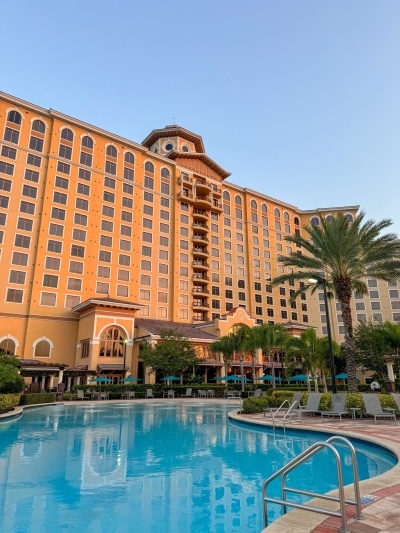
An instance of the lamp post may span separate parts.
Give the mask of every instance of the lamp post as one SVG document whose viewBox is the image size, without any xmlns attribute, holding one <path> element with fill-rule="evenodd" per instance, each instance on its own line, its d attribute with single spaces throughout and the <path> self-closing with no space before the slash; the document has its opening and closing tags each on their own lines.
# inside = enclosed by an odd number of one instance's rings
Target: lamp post
<svg viewBox="0 0 400 533">
<path fill-rule="evenodd" d="M 126 361 L 126 349 L 128 341 L 128 339 L 124 339 L 124 343 L 123 360 L 123 374 L 122 379 L 126 378 L 125 377 Z"/>
<path fill-rule="evenodd" d="M 324 296 L 324 300 L 326 313 L 327 331 L 329 351 L 330 365 L 331 369 L 332 391 L 335 395 L 337 393 L 335 369 L 333 350 L 332 343 L 332 337 L 330 319 L 330 313 L 328 304 L 327 289 L 327 280 L 324 278 L 319 276 L 315 276 L 309 281 L 318 283 L 323 286 Z"/>
</svg>

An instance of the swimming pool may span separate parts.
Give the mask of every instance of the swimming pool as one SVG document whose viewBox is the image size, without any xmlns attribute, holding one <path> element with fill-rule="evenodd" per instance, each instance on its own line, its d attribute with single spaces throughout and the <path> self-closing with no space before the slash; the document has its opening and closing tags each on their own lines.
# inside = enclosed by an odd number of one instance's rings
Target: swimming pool
<svg viewBox="0 0 400 533">
<path fill-rule="evenodd" d="M 51 533 L 56 532 L 117 533 L 259 533 L 262 528 L 261 505 L 261 488 L 263 480 L 293 457 L 320 438 L 308 432 L 281 433 L 239 425 L 228 421 L 225 414 L 233 407 L 216 403 L 176 402 L 136 403 L 66 405 L 25 411 L 21 419 L 0 423 L 0 532 L 5 533 Z M 360 478 L 364 479 L 384 472 L 396 463 L 395 458 L 377 448 L 357 444 Z M 336 485 L 334 469 L 326 467 L 331 456 L 321 453 L 297 470 L 295 485 L 311 477 L 326 492 Z M 281 509 L 272 507 L 270 519 L 277 518 Z M 346 483 L 350 482 L 351 472 L 345 468 Z"/>
</svg>

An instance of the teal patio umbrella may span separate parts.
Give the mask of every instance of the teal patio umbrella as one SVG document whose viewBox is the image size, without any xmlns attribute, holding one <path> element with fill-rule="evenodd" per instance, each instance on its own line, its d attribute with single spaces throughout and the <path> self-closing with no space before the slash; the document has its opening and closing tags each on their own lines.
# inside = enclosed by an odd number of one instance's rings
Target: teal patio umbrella
<svg viewBox="0 0 400 533">
<path fill-rule="evenodd" d="M 312 377 L 303 374 L 300 374 L 293 376 L 289 378 L 289 381 L 307 381 L 313 379 Z"/>
<path fill-rule="evenodd" d="M 127 383 L 131 383 L 139 381 L 142 381 L 142 379 L 131 376 L 128 377 L 120 380 L 120 382 Z"/>
<path fill-rule="evenodd" d="M 247 378 L 239 376 L 232 375 L 228 375 L 230 376 L 226 376 L 213 379 L 216 381 L 239 382 L 248 382 L 252 381 Z"/>
<path fill-rule="evenodd" d="M 100 388 L 100 392 L 101 390 L 101 384 L 107 384 L 112 383 L 112 380 L 103 376 L 99 376 L 101 377 L 92 378 L 94 379 L 90 380 L 90 383 L 94 383 L 99 384 Z"/>
<path fill-rule="evenodd" d="M 179 379 L 178 377 L 171 375 L 168 376 L 160 379 L 162 380 L 160 381 L 164 381 L 166 382 L 170 381 L 171 383 L 171 390 L 172 388 L 172 382 L 175 381 L 180 381 L 180 377 Z"/>
<path fill-rule="evenodd" d="M 273 381 L 273 377 L 272 376 L 268 374 L 256 379 L 257 380 L 272 382 Z M 275 382 L 282 382 L 282 378 L 275 376 Z"/>
</svg>

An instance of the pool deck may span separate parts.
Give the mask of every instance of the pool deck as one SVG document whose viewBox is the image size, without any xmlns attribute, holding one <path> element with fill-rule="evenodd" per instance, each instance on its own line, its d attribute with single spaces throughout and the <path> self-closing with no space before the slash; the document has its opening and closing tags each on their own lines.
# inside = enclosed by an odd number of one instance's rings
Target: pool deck
<svg viewBox="0 0 400 533">
<path fill-rule="evenodd" d="M 360 482 L 361 497 L 367 497 L 372 501 L 362 506 L 363 520 L 356 520 L 352 518 L 355 512 L 354 506 L 346 506 L 346 514 L 348 518 L 348 533 L 400 533 L 400 463 L 384 474 L 371 479 Z M 345 419 L 341 422 L 336 418 L 325 419 L 324 423 L 319 416 L 307 416 L 300 422 L 287 423 L 286 428 L 291 428 L 307 429 L 363 439 L 386 447 L 396 454 L 400 462 L 400 425 L 394 427 L 393 420 L 379 420 L 377 425 L 370 419 Z M 341 523 L 340 518 L 328 517 L 320 514 L 298 510 L 293 510 L 274 522 L 265 529 L 263 533 L 338 533 Z M 234 412 L 229 415 L 236 420 L 271 426 L 271 418 L 264 417 L 263 414 L 239 414 Z M 338 510 L 339 504 L 316 499 L 311 503 L 317 506 Z M 346 493 L 350 499 L 354 498 L 354 492 L 349 488 Z M 281 427 L 281 423 L 277 422 L 275 427 Z"/>
<path fill-rule="evenodd" d="M 348 517 L 348 533 L 400 533 L 400 425 L 395 426 L 391 420 L 380 420 L 376 426 L 372 419 L 344 419 L 341 423 L 337 418 L 327 419 L 323 423 L 319 416 L 304 417 L 301 422 L 286 423 L 286 428 L 295 429 L 306 429 L 362 439 L 381 445 L 391 450 L 399 459 L 399 463 L 393 468 L 384 474 L 360 483 L 361 497 L 367 497 L 372 501 L 362 506 L 363 519 L 358 521 L 351 517 L 354 515 L 354 506 L 346 506 L 346 513 Z M 262 533 L 338 533 L 340 526 L 340 519 L 315 513 L 298 510 L 293 510 L 277 520 L 266 528 Z M 208 403 L 218 402 L 232 405 L 232 410 L 229 414 L 230 418 L 259 425 L 272 426 L 271 418 L 264 417 L 263 414 L 239 414 L 240 402 L 231 400 L 166 399 L 156 398 L 143 400 L 126 400 L 127 403 L 185 402 Z M 318 506 L 338 510 L 338 503 L 314 499 L 312 503 Z M 0 415 L 0 419 L 5 419 L 22 415 L 23 408 L 18 407 L 14 412 Z M 66 405 L 77 404 L 100 403 L 89 401 L 66 402 Z M 28 408 L 60 405 L 62 401 L 55 404 L 44 404 L 25 407 Z M 348 498 L 353 499 L 354 495 L 351 487 L 345 491 Z M 111 400 L 106 403 L 121 403 L 121 400 Z M 281 427 L 281 423 L 277 422 L 275 427 Z"/>
</svg>

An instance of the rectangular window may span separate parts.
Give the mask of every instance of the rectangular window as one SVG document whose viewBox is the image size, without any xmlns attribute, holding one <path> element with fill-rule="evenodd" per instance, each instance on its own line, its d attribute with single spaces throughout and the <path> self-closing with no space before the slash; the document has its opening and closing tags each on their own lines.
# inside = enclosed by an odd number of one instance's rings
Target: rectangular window
<svg viewBox="0 0 400 533">
<path fill-rule="evenodd" d="M 170 191 L 170 187 L 169 184 L 162 182 L 161 183 L 161 193 L 164 194 L 169 195 Z"/>
<path fill-rule="evenodd" d="M 123 193 L 133 195 L 134 191 L 133 186 L 129 184 L 125 183 L 123 183 Z"/>
<path fill-rule="evenodd" d="M 180 217 L 180 222 L 183 224 L 188 224 L 189 222 L 189 217 L 186 215 L 181 214 Z"/>
<path fill-rule="evenodd" d="M 9 281 L 10 283 L 21 284 L 25 284 L 26 274 L 26 272 L 14 270 L 11 270 L 10 273 L 9 277 Z"/>
<path fill-rule="evenodd" d="M 91 179 L 91 172 L 87 170 L 81 169 L 79 169 L 78 176 L 78 178 L 82 179 L 86 181 L 90 181 Z"/>
<path fill-rule="evenodd" d="M 74 261 L 70 261 L 69 270 L 70 273 L 81 274 L 83 273 L 83 263 L 81 262 Z"/>
<path fill-rule="evenodd" d="M 63 193 L 56 191 L 54 191 L 53 196 L 53 201 L 54 203 L 58 203 L 64 205 L 68 204 L 67 203 L 67 195 Z"/>
<path fill-rule="evenodd" d="M 127 270 L 118 269 L 118 273 L 117 278 L 119 281 L 128 281 L 130 280 L 129 275 L 129 271 Z M 149 277 L 148 275 L 147 277 Z"/>
<path fill-rule="evenodd" d="M 147 246 L 142 246 L 142 248 L 141 252 L 143 256 L 151 257 L 152 255 L 152 248 Z"/>
<path fill-rule="evenodd" d="M 36 199 L 37 195 L 37 188 L 29 185 L 23 185 L 22 194 L 24 196 L 25 196 Z"/>
<path fill-rule="evenodd" d="M 11 128 L 6 127 L 5 131 L 4 140 L 5 140 L 14 144 L 18 144 L 19 138 L 19 132 Z"/>
<path fill-rule="evenodd" d="M 119 249 L 126 251 L 131 251 L 131 242 L 123 239 L 120 239 Z"/>
<path fill-rule="evenodd" d="M 153 194 L 146 191 L 144 191 L 143 199 L 148 202 L 153 203 Z"/>
<path fill-rule="evenodd" d="M 88 196 L 90 196 L 90 186 L 86 185 L 87 184 L 78 183 L 77 188 L 77 192 L 78 194 L 82 194 Z"/>
<path fill-rule="evenodd" d="M 47 257 L 45 261 L 45 267 L 46 269 L 55 270 L 59 270 L 60 268 L 60 260 L 59 258 L 51 257 Z"/>
<path fill-rule="evenodd" d="M 152 243 L 152 234 L 147 232 L 142 232 L 142 241 L 145 242 Z"/>
<path fill-rule="evenodd" d="M 168 303 L 168 293 L 164 292 L 158 292 L 157 295 L 157 301 L 160 303 Z"/>
<path fill-rule="evenodd" d="M 124 211 L 122 211 L 121 214 L 121 220 L 127 222 L 132 222 L 133 216 L 132 218 L 132 213 Z"/>
<path fill-rule="evenodd" d="M 139 289 L 139 299 L 142 300 L 149 301 L 150 299 L 150 290 L 146 289 Z"/>
<path fill-rule="evenodd" d="M 121 225 L 120 227 L 120 231 L 121 235 L 129 237 L 133 236 L 132 235 L 132 231 L 131 227 L 125 225 Z"/>
<path fill-rule="evenodd" d="M 100 235 L 100 246 L 111 247 L 112 247 L 112 236 Z"/>
<path fill-rule="evenodd" d="M 163 246 L 168 247 L 169 245 L 169 239 L 168 237 L 160 236 L 159 240 L 160 246 Z"/>
<path fill-rule="evenodd" d="M 141 260 L 141 270 L 147 271 L 151 271 L 151 262 L 146 260 Z"/>
<path fill-rule="evenodd" d="M 89 207 L 89 201 L 78 197 L 77 199 L 76 197 L 76 208 L 79 209 L 87 211 Z"/>
<path fill-rule="evenodd" d="M 118 264 L 122 266 L 126 266 L 126 267 L 130 266 L 131 262 L 131 260 L 130 256 L 123 254 L 119 254 Z"/>
<path fill-rule="evenodd" d="M 100 250 L 99 253 L 99 261 L 103 262 L 107 262 L 110 263 L 111 261 L 111 252 L 102 250 Z"/>
<path fill-rule="evenodd" d="M 169 226 L 168 224 L 160 223 L 160 232 L 165 233 L 169 233 Z"/>
<path fill-rule="evenodd" d="M 159 259 L 164 260 L 168 260 L 169 258 L 169 252 L 166 250 L 159 250 Z"/>
<path fill-rule="evenodd" d="M 86 232 L 85 230 L 75 229 L 77 228 L 73 229 L 73 239 L 76 240 L 83 242 L 87 241 L 86 240 Z"/>
<path fill-rule="evenodd" d="M 43 278 L 43 286 L 55 288 L 59 287 L 58 286 L 58 276 L 47 274 L 45 274 Z"/>
<path fill-rule="evenodd" d="M 6 301 L 8 302 L 15 303 L 22 303 L 23 299 L 23 291 L 24 290 L 8 288 L 10 289 L 7 289 Z"/>
<path fill-rule="evenodd" d="M 50 240 L 49 240 L 47 244 L 47 251 L 49 251 L 55 253 L 61 253 L 62 251 L 62 244 L 60 241 Z"/>
<path fill-rule="evenodd" d="M 114 203 L 115 201 L 115 194 L 108 191 L 104 191 L 103 194 L 103 201 L 110 202 L 110 203 Z"/>
<path fill-rule="evenodd" d="M 85 152 L 81 152 L 80 157 L 80 164 L 90 167 L 92 166 L 92 155 Z"/>
<path fill-rule="evenodd" d="M 44 140 L 33 136 L 31 136 L 30 139 L 29 147 L 30 149 L 35 151 L 42 152 L 43 150 L 43 148 Z"/>
<path fill-rule="evenodd" d="M 102 266 L 98 266 L 98 270 L 97 275 L 99 277 L 106 278 L 110 278 L 110 274 L 111 270 L 110 267 Z"/>
<path fill-rule="evenodd" d="M 16 159 L 17 151 L 15 148 L 12 148 L 7 146 L 3 146 L 2 148 L 1 155 L 8 158 L 12 159 Z"/>
<path fill-rule="evenodd" d="M 4 178 L 0 178 L 0 190 L 5 190 L 3 191 L 10 192 L 11 190 L 11 186 L 12 182 L 11 181 Z"/>
<path fill-rule="evenodd" d="M 13 252 L 12 259 L 12 264 L 22 266 L 27 266 L 28 262 L 28 254 L 23 253 L 19 252 Z"/>
<path fill-rule="evenodd" d="M 151 284 L 151 277 L 149 275 L 141 274 L 140 279 L 140 284 L 148 286 L 152 285 Z"/>
<path fill-rule="evenodd" d="M 64 178 L 57 176 L 56 177 L 55 182 L 55 186 L 63 189 L 68 190 L 69 186 L 69 179 Z"/>
<path fill-rule="evenodd" d="M 154 212 L 154 210 L 153 206 L 148 205 L 144 204 L 143 209 L 143 214 L 149 216 L 153 216 Z"/>
<path fill-rule="evenodd" d="M 161 262 L 158 266 L 158 272 L 162 274 L 168 274 L 169 272 L 169 268 L 167 264 L 163 264 Z"/>
<path fill-rule="evenodd" d="M 74 256 L 84 258 L 85 254 L 85 248 L 82 246 L 77 245 L 73 244 L 71 247 L 71 255 Z"/>
<path fill-rule="evenodd" d="M 152 190 L 154 189 L 154 179 L 147 176 L 145 176 L 144 183 L 144 187 L 149 189 Z"/>
<path fill-rule="evenodd" d="M 54 207 L 53 206 L 51 213 L 51 218 L 65 221 L 66 210 Z"/>
<path fill-rule="evenodd" d="M 58 162 L 57 165 L 57 171 L 68 175 L 70 174 L 70 165 L 62 162 Z M 35 166 L 39 166 L 41 165 L 37 165 Z"/>
<path fill-rule="evenodd" d="M 9 197 L 8 197 L 1 195 L 0 196 L 0 208 L 7 209 L 9 204 Z"/>
<path fill-rule="evenodd" d="M 0 173 L 6 174 L 12 176 L 14 171 L 14 165 L 7 163 L 4 161 L 0 161 Z M 29 155 L 28 158 L 29 160 Z"/>
<path fill-rule="evenodd" d="M 129 286 L 117 285 L 117 296 L 120 297 L 128 297 L 129 295 Z"/>
<path fill-rule="evenodd" d="M 122 206 L 126 208 L 132 209 L 133 207 L 133 200 L 131 198 L 123 197 L 122 200 Z"/>
<path fill-rule="evenodd" d="M 103 204 L 102 211 L 103 216 L 112 217 L 110 218 L 114 217 L 114 208 L 110 206 L 104 205 Z"/>
<path fill-rule="evenodd" d="M 112 162 L 107 160 L 105 166 L 105 172 L 112 175 L 116 175 L 116 164 Z"/>
<path fill-rule="evenodd" d="M 82 214 L 78 213 L 75 213 L 74 216 L 74 223 L 78 225 L 87 226 L 87 215 Z"/>
<path fill-rule="evenodd" d="M 126 167 L 124 167 L 124 173 L 123 175 L 124 179 L 131 181 L 135 180 L 134 179 L 134 172 L 133 170 Z"/>
<path fill-rule="evenodd" d="M 106 220 L 102 220 L 101 223 L 101 229 L 102 231 L 113 232 L 113 222 L 111 221 Z"/>
<path fill-rule="evenodd" d="M 56 304 L 56 294 L 52 293 L 43 292 L 41 295 L 41 305 L 51 306 L 55 306 Z"/>
<path fill-rule="evenodd" d="M 100 294 L 104 294 L 108 295 L 109 293 L 109 285 L 108 283 L 98 282 L 96 284 L 96 293 Z"/>
<path fill-rule="evenodd" d="M 165 211 L 166 210 L 161 210 L 160 213 L 160 218 L 164 220 L 169 220 L 170 216 L 169 218 L 169 212 Z"/>
<path fill-rule="evenodd" d="M 65 307 L 68 308 L 73 308 L 79 304 L 80 302 L 80 296 L 66 295 L 65 303 Z M 84 348 L 82 345 L 82 358 L 85 357 L 83 349 Z M 88 348 L 88 342 L 87 344 L 87 350 Z M 87 357 L 89 356 L 87 355 L 86 355 Z"/>
<path fill-rule="evenodd" d="M 30 247 L 31 236 L 19 235 L 18 233 L 15 237 L 14 245 L 17 247 L 28 248 Z"/>
<path fill-rule="evenodd" d="M 72 154 L 72 148 L 68 146 L 61 144 L 60 143 L 59 152 L 59 157 L 62 157 L 60 158 L 71 160 Z"/>
</svg>

